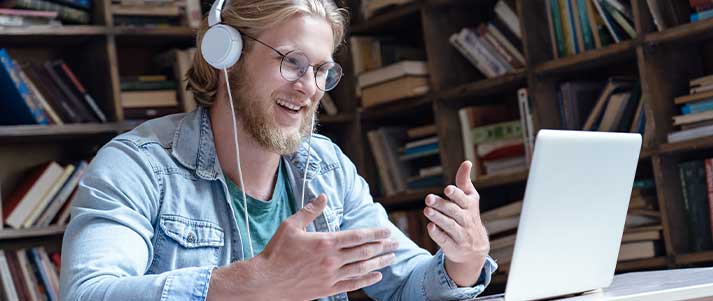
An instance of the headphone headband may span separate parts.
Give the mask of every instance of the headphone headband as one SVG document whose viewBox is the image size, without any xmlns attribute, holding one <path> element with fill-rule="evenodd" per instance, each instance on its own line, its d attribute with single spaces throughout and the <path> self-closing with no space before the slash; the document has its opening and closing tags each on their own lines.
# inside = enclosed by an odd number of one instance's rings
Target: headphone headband
<svg viewBox="0 0 713 301">
<path fill-rule="evenodd" d="M 208 25 L 212 27 L 213 26 L 222 22 L 221 16 L 222 10 L 225 5 L 230 0 L 218 0 L 214 1 L 209 12 L 208 21 Z"/>
</svg>

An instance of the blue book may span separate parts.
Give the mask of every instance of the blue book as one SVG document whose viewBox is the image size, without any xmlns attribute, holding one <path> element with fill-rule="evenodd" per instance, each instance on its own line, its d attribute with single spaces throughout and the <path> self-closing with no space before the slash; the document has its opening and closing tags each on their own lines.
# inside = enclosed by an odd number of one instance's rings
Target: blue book
<svg viewBox="0 0 713 301">
<path fill-rule="evenodd" d="M 416 154 L 423 153 L 431 152 L 438 149 L 438 142 L 433 143 L 404 149 L 404 155 L 412 155 Z"/>
<path fill-rule="evenodd" d="M 82 9 L 87 10 L 91 8 L 91 1 L 89 0 L 50 0 L 53 2 L 64 4 L 78 8 Z"/>
<path fill-rule="evenodd" d="M 693 22 L 710 18 L 713 18 L 713 9 L 705 11 L 702 12 L 694 13 L 690 15 L 690 21 Z"/>
<path fill-rule="evenodd" d="M 688 114 L 697 113 L 710 110 L 713 110 L 713 98 L 709 99 L 692 103 L 686 104 L 681 107 L 682 114 Z"/>
<path fill-rule="evenodd" d="M 39 104 L 35 103 L 32 95 L 28 87 L 19 74 L 20 70 L 18 65 L 17 67 L 5 49 L 0 49 L 0 96 L 0 105 L 3 109 L 0 113 L 0 124 L 8 125 L 31 124 L 38 124 L 45 125 L 49 123 L 48 119 Z"/>
</svg>

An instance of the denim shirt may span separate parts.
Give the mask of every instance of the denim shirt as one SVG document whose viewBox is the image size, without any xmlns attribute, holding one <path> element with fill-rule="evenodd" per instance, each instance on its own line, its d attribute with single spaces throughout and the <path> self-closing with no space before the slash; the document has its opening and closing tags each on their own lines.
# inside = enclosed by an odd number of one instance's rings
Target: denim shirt
<svg viewBox="0 0 713 301">
<path fill-rule="evenodd" d="M 60 287 L 62 300 L 205 300 L 213 268 L 242 260 L 240 233 L 237 228 L 227 187 L 216 153 L 209 115 L 205 107 L 189 113 L 172 115 L 148 121 L 131 131 L 118 136 L 100 149 L 81 181 L 72 204 L 71 219 L 63 239 Z M 372 297 L 381 300 L 455 300 L 472 298 L 481 293 L 490 281 L 497 264 L 488 256 L 476 286 L 460 289 L 445 272 L 443 251 L 433 256 L 410 240 L 390 222 L 383 207 L 373 201 L 367 183 L 357 173 L 355 166 L 329 138 L 315 134 L 312 140 L 311 158 L 307 167 L 307 143 L 294 154 L 282 157 L 296 201 L 301 198 L 303 170 L 307 169 L 306 203 L 321 193 L 326 193 L 328 205 L 309 227 L 308 231 L 332 232 L 342 230 L 386 226 L 400 245 L 393 264 L 380 270 L 384 279 L 364 290 Z M 346 294 L 342 293 L 319 300 L 347 300 Z"/>
</svg>

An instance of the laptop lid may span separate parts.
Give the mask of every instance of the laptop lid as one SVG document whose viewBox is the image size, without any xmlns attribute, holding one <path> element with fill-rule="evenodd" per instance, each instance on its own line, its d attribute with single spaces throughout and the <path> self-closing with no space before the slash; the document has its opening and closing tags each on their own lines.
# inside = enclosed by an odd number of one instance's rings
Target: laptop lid
<svg viewBox="0 0 713 301">
<path fill-rule="evenodd" d="M 504 299 L 510 301 L 539 299 L 576 293 L 609 286 L 613 278 L 641 146 L 640 134 L 574 131 L 540 130 L 537 136 L 513 253 Z"/>
</svg>

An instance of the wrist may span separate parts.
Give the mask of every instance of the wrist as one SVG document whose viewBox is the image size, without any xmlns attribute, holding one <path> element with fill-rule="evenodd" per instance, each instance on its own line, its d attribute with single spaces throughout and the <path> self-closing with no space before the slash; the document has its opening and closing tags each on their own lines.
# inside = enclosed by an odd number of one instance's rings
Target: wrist
<svg viewBox="0 0 713 301">
<path fill-rule="evenodd" d="M 211 275 L 208 292 L 206 299 L 207 301 L 232 300 L 237 298 L 247 300 L 251 300 L 270 299 L 266 298 L 270 291 L 265 287 L 266 281 L 262 281 L 259 266 L 259 255 L 249 260 L 236 262 L 227 266 L 214 269 Z"/>
<path fill-rule="evenodd" d="M 444 264 L 445 271 L 448 275 L 458 287 L 471 287 L 475 285 L 483 269 L 487 255 L 479 255 L 473 260 L 462 262 L 455 262 L 449 259 L 445 255 Z"/>
</svg>

